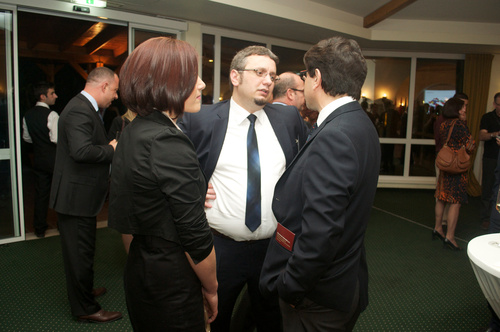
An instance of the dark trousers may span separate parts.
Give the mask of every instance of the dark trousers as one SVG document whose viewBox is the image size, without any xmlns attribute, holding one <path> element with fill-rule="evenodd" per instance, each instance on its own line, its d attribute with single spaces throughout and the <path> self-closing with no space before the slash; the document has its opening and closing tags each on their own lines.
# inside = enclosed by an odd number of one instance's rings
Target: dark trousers
<svg viewBox="0 0 500 332">
<path fill-rule="evenodd" d="M 124 275 L 124 283 L 127 306 L 131 323 L 134 331 L 139 332 L 169 331 L 174 332 L 204 332 L 205 328 L 203 299 L 201 283 L 188 261 L 183 248 L 178 244 L 153 236 L 134 235 L 130 248 Z"/>
<path fill-rule="evenodd" d="M 497 163 L 497 159 L 483 158 L 482 175 L 482 184 L 481 182 L 482 190 L 481 201 L 480 214 L 481 222 L 487 222 L 490 220 L 490 216 L 492 204 L 496 199 L 496 197 L 492 199 L 493 195 L 493 188 L 495 180 L 495 174 L 494 174 Z"/>
<path fill-rule="evenodd" d="M 359 285 L 355 291 L 352 304 L 349 312 L 345 312 L 325 307 L 305 298 L 301 304 L 293 308 L 283 300 L 279 300 L 283 321 L 283 327 L 285 332 L 348 332 L 352 331 L 360 314 L 359 299 Z"/>
<path fill-rule="evenodd" d="M 34 169 L 35 179 L 35 197 L 34 218 L 33 225 L 36 233 L 41 233 L 45 232 L 48 227 L 47 222 L 47 216 L 50 194 L 51 185 L 52 179 L 52 172 L 48 172 L 41 170 Z"/>
<path fill-rule="evenodd" d="M 72 314 L 76 316 L 90 315 L 95 313 L 101 309 L 100 305 L 96 302 L 94 296 L 92 295 L 94 274 L 93 268 L 96 236 L 96 217 L 83 217 L 67 215 L 58 213 L 59 228 L 62 246 L 62 250 L 66 279 L 67 292 Z"/>
<path fill-rule="evenodd" d="M 267 249 L 269 243 L 269 239 L 256 241 L 244 241 L 240 242 L 225 238 L 215 235 L 214 241 L 217 263 L 218 293 L 218 316 L 211 325 L 212 332 L 230 332 L 231 319 L 236 300 L 244 287 L 247 283 L 253 320 L 259 332 L 264 331 L 274 332 L 281 331 L 281 319 L 279 309 L 278 299 L 269 299 L 262 296 L 259 289 L 259 282 L 260 274 Z"/>
</svg>

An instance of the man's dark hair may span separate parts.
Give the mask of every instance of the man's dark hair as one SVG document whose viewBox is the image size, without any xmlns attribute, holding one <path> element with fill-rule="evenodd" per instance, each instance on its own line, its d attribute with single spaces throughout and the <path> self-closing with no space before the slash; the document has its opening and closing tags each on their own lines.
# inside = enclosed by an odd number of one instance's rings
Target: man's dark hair
<svg viewBox="0 0 500 332">
<path fill-rule="evenodd" d="M 346 39 L 342 37 L 332 37 L 321 41 L 308 50 L 304 57 L 304 61 L 309 77 L 315 77 L 315 68 L 321 72 L 322 83 L 321 84 L 325 93 L 331 96 L 348 95 L 359 101 L 361 90 L 367 74 L 367 67 L 365 59 L 357 42 L 351 39 Z"/>
<path fill-rule="evenodd" d="M 55 87 L 55 85 L 54 84 L 49 82 L 42 81 L 37 83 L 33 86 L 33 95 L 36 101 L 41 101 L 40 95 L 45 95 L 46 97 L 49 89 L 54 89 Z"/>
</svg>

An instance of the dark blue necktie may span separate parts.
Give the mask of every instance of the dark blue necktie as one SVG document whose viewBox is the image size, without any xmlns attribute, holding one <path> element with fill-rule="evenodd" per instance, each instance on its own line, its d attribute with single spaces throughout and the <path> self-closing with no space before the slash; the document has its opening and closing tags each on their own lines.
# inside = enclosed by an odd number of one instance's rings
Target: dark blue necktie
<svg viewBox="0 0 500 332">
<path fill-rule="evenodd" d="M 310 131 L 306 141 L 307 142 L 309 141 L 312 135 L 317 128 L 318 128 L 317 123 L 313 123 L 315 124 L 313 125 L 311 130 Z"/>
<path fill-rule="evenodd" d="M 246 226 L 253 232 L 261 225 L 261 185 L 260 162 L 257 140 L 255 129 L 255 123 L 256 117 L 253 113 L 248 116 L 250 123 L 247 138 L 247 197 L 245 221 Z"/>
</svg>

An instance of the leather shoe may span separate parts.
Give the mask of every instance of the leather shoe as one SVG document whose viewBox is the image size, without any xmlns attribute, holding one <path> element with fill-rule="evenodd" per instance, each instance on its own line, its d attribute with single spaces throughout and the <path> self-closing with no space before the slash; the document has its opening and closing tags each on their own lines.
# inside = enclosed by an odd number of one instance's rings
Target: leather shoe
<svg viewBox="0 0 500 332">
<path fill-rule="evenodd" d="M 98 287 L 100 288 L 96 288 L 92 290 L 92 294 L 94 297 L 98 297 L 105 294 L 107 291 L 108 290 L 104 287 Z"/>
<path fill-rule="evenodd" d="M 91 315 L 82 316 L 78 316 L 77 318 L 79 322 L 83 322 L 88 323 L 86 322 L 95 323 L 105 323 L 115 321 L 120 319 L 124 316 L 119 312 L 114 312 L 106 311 L 101 309 L 97 312 Z"/>
</svg>

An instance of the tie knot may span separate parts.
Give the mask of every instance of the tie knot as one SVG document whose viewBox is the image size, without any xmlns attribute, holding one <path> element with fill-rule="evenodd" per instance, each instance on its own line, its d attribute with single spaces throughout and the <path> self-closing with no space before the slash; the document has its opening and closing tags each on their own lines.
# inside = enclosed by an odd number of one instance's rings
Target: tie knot
<svg viewBox="0 0 500 332">
<path fill-rule="evenodd" d="M 257 115 L 251 114 L 247 117 L 248 119 L 251 123 L 252 124 L 254 124 L 257 118 L 256 116 Z"/>
</svg>

